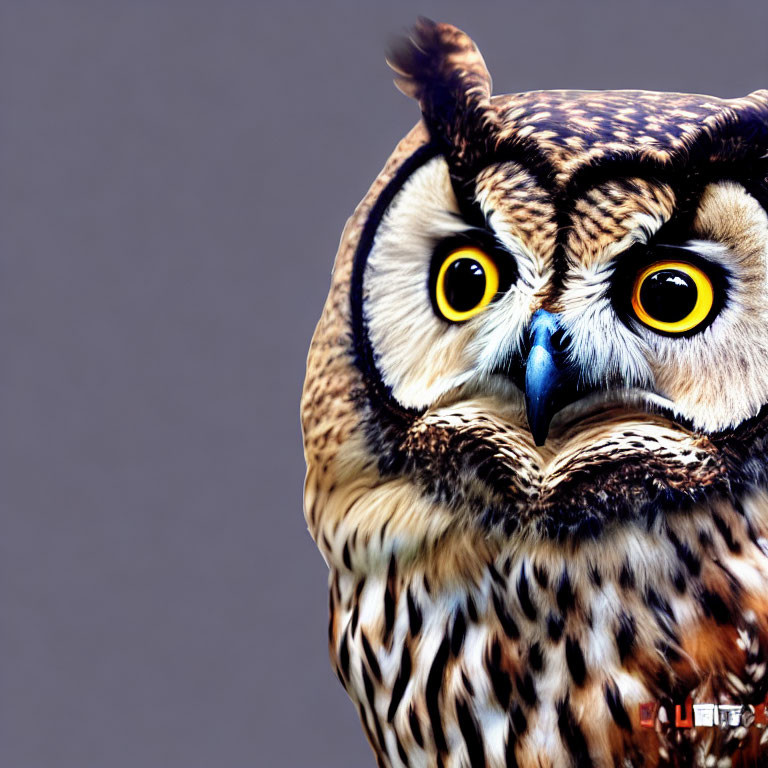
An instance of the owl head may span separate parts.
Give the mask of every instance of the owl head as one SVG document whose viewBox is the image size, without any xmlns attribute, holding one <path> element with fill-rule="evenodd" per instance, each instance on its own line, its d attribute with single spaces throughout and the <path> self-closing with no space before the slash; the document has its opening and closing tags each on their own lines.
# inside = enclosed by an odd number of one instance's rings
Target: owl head
<svg viewBox="0 0 768 768">
<path fill-rule="evenodd" d="M 475 43 L 453 26 L 422 20 L 389 56 L 399 89 L 419 103 L 422 119 L 397 147 L 345 228 L 334 269 L 331 290 L 310 349 L 302 409 L 307 464 L 306 515 L 326 557 L 342 563 L 360 541 L 422 553 L 453 531 L 475 531 L 482 540 L 497 538 L 559 542 L 599 538 L 608 527 L 647 521 L 713 497 L 735 498 L 765 481 L 768 380 L 768 90 L 735 99 L 641 91 L 542 91 L 492 97 L 490 76 Z"/>
</svg>

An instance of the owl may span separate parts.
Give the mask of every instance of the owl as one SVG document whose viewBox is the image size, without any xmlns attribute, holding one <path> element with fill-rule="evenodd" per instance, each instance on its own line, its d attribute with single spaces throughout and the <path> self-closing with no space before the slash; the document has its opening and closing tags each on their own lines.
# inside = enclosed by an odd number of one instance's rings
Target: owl
<svg viewBox="0 0 768 768">
<path fill-rule="evenodd" d="M 399 144 L 343 230 L 328 298 L 310 347 L 301 407 L 306 462 L 305 517 L 329 569 L 329 644 L 332 666 L 355 705 L 379 767 L 768 766 L 765 706 L 768 674 L 768 90 L 737 99 L 642 91 L 540 91 L 492 97 L 490 76 L 475 44 L 457 28 L 422 19 L 389 56 L 399 89 L 418 102 L 422 119 Z M 729 725 L 690 717 L 708 702 L 740 713 Z"/>
</svg>

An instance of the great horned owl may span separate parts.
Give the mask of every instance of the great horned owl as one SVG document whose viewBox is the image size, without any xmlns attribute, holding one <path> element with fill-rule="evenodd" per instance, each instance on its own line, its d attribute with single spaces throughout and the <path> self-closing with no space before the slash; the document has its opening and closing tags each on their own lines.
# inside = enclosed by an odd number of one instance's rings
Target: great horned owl
<svg viewBox="0 0 768 768">
<path fill-rule="evenodd" d="M 380 766 L 617 766 L 768 764 L 760 726 L 768 684 L 768 477 L 765 464 L 768 415 L 768 90 L 737 99 L 637 91 L 543 91 L 491 97 L 491 80 L 475 44 L 455 27 L 422 20 L 389 57 L 400 88 L 420 104 L 422 121 L 401 141 L 343 231 L 328 299 L 310 349 L 302 407 L 306 460 L 305 512 L 309 528 L 330 568 L 329 652 L 338 677 L 353 701 Z M 740 727 L 684 727 L 691 702 L 731 703 L 744 706 Z"/>
</svg>

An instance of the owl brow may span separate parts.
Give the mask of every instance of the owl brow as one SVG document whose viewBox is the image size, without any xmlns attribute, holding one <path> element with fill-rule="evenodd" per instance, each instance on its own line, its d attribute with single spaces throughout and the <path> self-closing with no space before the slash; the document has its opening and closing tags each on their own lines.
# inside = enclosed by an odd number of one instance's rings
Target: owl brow
<svg viewBox="0 0 768 768">
<path fill-rule="evenodd" d="M 490 229 L 490 225 L 484 212 L 476 197 L 477 181 L 480 175 L 491 166 L 511 162 L 520 166 L 533 177 L 535 183 L 550 194 L 554 193 L 553 179 L 555 174 L 554 168 L 546 159 L 538 148 L 526 138 L 505 140 L 503 145 L 495 151 L 480 158 L 472 167 L 459 169 L 450 167 L 450 158 L 445 158 L 449 165 L 451 183 L 460 212 L 467 221 L 475 226 L 481 225 Z"/>
<path fill-rule="evenodd" d="M 557 184 L 555 167 L 531 138 L 513 135 L 498 143 L 493 150 L 473 158 L 473 162 L 456 163 L 450 153 L 445 156 L 449 166 L 452 184 L 461 213 L 470 223 L 483 222 L 484 218 L 474 195 L 476 177 L 490 165 L 514 161 L 531 174 L 539 186 L 553 196 L 560 231 L 568 228 L 575 203 L 588 189 L 606 181 L 631 176 L 657 181 L 673 188 L 677 202 L 675 219 L 683 226 L 692 220 L 705 186 L 713 180 L 731 179 L 740 182 L 768 210 L 768 107 L 755 106 L 737 113 L 729 111 L 715 126 L 708 126 L 676 154 L 663 158 L 631 151 L 597 159 L 578 167 L 565 184 Z"/>
<path fill-rule="evenodd" d="M 765 186 L 768 167 L 768 106 L 759 105 L 746 108 L 725 110 L 716 122 L 702 125 L 700 132 L 681 148 L 664 158 L 632 151 L 598 158 L 579 167 L 557 193 L 557 204 L 567 206 L 580 197 L 589 187 L 619 176 L 639 176 L 645 178 L 655 178 L 679 191 L 690 190 L 689 198 L 698 198 L 698 191 L 713 179 L 734 179 L 748 187 Z"/>
</svg>

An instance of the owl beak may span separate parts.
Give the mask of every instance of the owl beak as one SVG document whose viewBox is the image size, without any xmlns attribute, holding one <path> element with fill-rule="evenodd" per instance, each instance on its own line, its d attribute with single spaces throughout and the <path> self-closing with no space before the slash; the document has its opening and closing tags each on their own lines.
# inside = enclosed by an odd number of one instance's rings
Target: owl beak
<svg viewBox="0 0 768 768">
<path fill-rule="evenodd" d="M 551 421 L 561 404 L 564 386 L 569 379 L 565 364 L 563 335 L 557 315 L 539 309 L 532 317 L 529 332 L 530 349 L 525 365 L 525 390 L 526 412 L 530 431 L 537 446 L 543 445 L 547 437 Z"/>
</svg>

